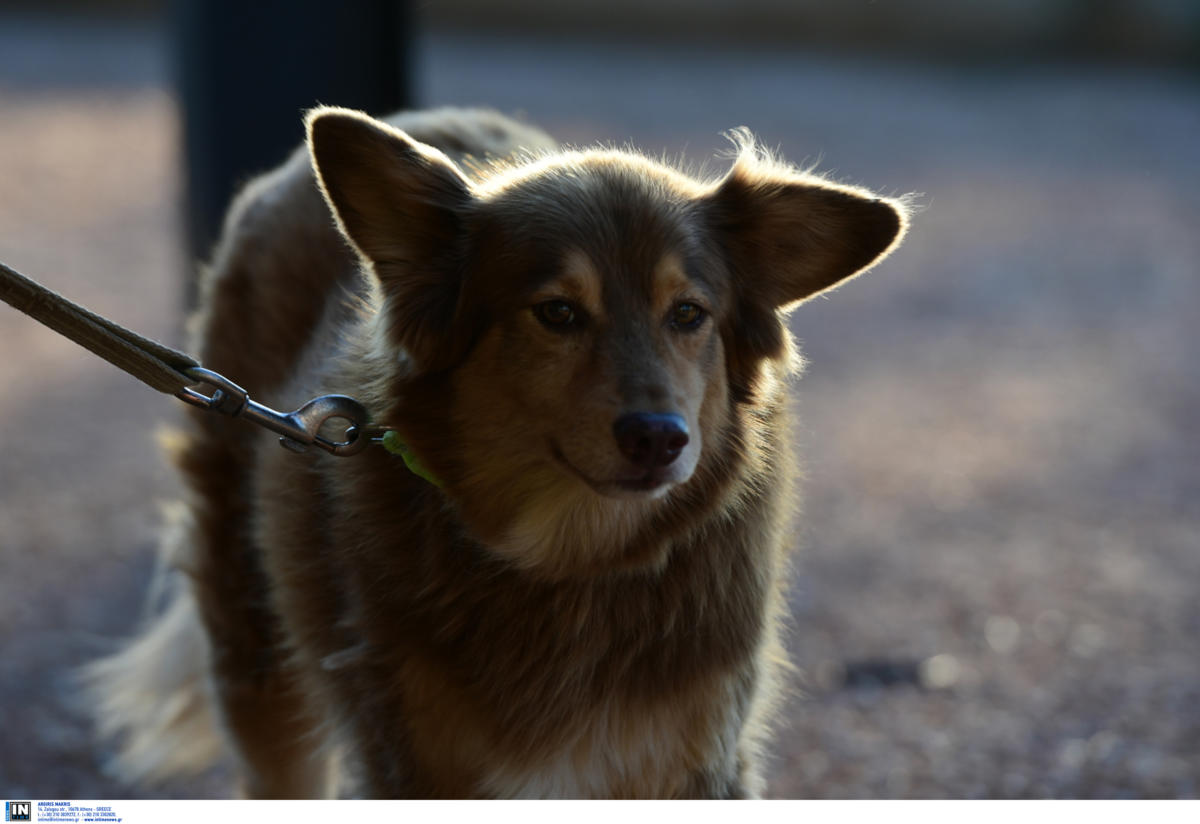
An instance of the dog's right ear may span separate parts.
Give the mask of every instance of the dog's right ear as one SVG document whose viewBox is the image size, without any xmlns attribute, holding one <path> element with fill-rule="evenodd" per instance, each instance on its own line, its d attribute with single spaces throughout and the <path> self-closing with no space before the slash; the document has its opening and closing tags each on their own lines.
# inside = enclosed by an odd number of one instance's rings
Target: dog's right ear
<svg viewBox="0 0 1200 824">
<path fill-rule="evenodd" d="M 317 180 L 341 230 L 379 280 L 385 299 L 389 337 L 408 352 L 421 372 L 437 368 L 448 355 L 445 337 L 453 325 L 460 286 L 456 273 L 462 252 L 462 215 L 473 197 L 470 183 L 444 153 L 360 112 L 336 108 L 317 108 L 307 116 L 308 144 Z"/>
</svg>

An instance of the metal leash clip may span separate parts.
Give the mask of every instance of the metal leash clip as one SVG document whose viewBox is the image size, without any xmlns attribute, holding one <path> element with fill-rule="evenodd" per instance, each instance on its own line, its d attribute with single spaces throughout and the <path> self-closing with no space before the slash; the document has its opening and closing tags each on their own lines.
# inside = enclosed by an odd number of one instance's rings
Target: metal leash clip
<svg viewBox="0 0 1200 824">
<path fill-rule="evenodd" d="M 201 367 L 192 367 L 182 371 L 198 384 L 213 387 L 211 396 L 186 386 L 175 396 L 193 406 L 248 420 L 282 436 L 279 444 L 293 451 L 304 452 L 308 446 L 315 445 L 336 456 L 345 457 L 357 454 L 370 444 L 377 434 L 376 429 L 367 427 L 368 411 L 357 401 L 345 395 L 324 395 L 313 399 L 291 413 L 281 413 L 251 399 L 246 391 L 222 375 Z M 327 421 L 335 417 L 348 422 L 343 441 L 332 441 L 318 434 Z"/>
</svg>

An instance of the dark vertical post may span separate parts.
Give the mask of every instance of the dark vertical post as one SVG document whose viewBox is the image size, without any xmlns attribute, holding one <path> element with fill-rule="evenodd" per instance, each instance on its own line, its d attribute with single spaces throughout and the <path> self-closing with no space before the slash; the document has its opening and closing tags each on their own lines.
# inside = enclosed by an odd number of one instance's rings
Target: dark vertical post
<svg viewBox="0 0 1200 824">
<path fill-rule="evenodd" d="M 246 179 L 279 163 L 302 140 L 302 113 L 318 103 L 347 106 L 378 114 L 411 106 L 411 20 L 404 0 L 353 0 L 347 3 L 324 0 L 173 0 L 171 18 L 182 112 L 185 155 L 187 239 L 192 260 L 208 256 L 231 196 Z"/>
</svg>

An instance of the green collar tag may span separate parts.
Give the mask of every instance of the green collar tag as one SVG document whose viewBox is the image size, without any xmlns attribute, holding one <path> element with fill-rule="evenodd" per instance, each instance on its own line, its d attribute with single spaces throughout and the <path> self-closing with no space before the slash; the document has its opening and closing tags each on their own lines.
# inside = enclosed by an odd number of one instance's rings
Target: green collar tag
<svg viewBox="0 0 1200 824">
<path fill-rule="evenodd" d="M 421 464 L 419 460 L 395 430 L 388 430 L 383 435 L 381 442 L 384 448 L 392 454 L 401 457 L 408 469 L 414 474 L 436 487 L 441 488 L 441 484 L 431 472 Z"/>
</svg>

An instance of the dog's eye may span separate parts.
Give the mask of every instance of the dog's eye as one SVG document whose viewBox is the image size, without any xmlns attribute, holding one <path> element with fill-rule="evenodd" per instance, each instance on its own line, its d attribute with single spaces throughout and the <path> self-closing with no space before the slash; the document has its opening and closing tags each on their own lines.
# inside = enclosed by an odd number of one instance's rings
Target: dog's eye
<svg viewBox="0 0 1200 824">
<path fill-rule="evenodd" d="M 671 314 L 670 323 L 674 328 L 687 331 L 697 329 L 702 323 L 705 317 L 705 310 L 698 305 L 690 302 L 680 302 L 674 306 Z"/>
<path fill-rule="evenodd" d="M 579 314 L 571 303 L 561 300 L 548 300 L 537 304 L 533 308 L 534 315 L 541 323 L 551 329 L 564 330 L 579 323 Z"/>
</svg>

